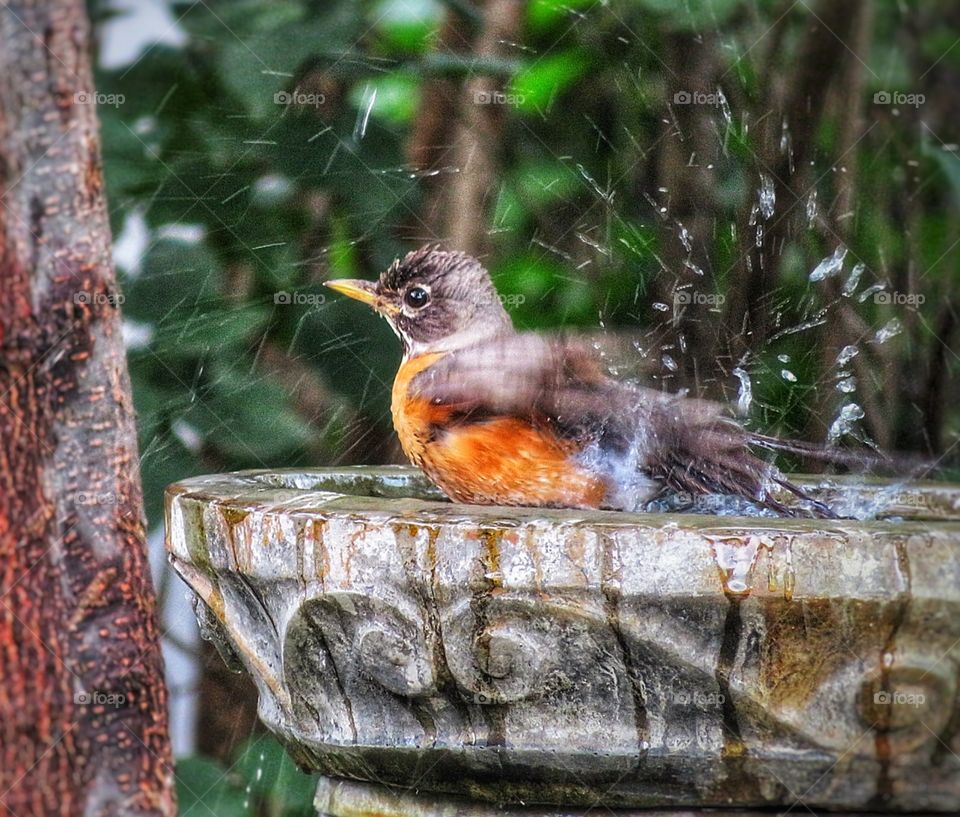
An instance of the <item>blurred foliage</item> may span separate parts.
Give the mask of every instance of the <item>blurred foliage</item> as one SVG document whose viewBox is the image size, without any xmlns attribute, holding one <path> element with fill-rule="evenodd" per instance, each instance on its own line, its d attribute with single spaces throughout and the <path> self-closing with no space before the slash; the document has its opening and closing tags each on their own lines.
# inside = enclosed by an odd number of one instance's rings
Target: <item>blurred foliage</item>
<svg viewBox="0 0 960 817">
<path fill-rule="evenodd" d="M 208 757 L 197 756 L 179 759 L 177 765 L 177 793 L 180 817 L 202 817 L 211 813 L 219 817 L 249 817 L 256 814 L 265 817 L 313 817 L 316 813 L 312 806 L 318 775 L 306 775 L 298 769 L 275 738 L 268 735 L 260 735 L 242 744 L 229 766 Z"/>
<path fill-rule="evenodd" d="M 727 323 L 711 341 L 677 339 L 676 308 L 665 301 L 684 275 L 703 273 L 702 291 L 732 297 L 743 271 L 737 262 L 757 226 L 748 219 L 766 168 L 761 140 L 767 96 L 808 68 L 797 57 L 813 17 L 805 5 L 759 0 L 596 2 L 589 0 L 530 0 L 515 35 L 492 54 L 474 53 L 469 45 L 484 27 L 483 4 L 429 0 L 212 0 L 169 3 L 170 20 L 186 37 L 184 46 L 153 45 L 132 64 L 98 73 L 98 91 L 124 95 L 124 104 L 100 108 L 112 228 L 123 246 L 140 225 L 145 248 L 121 266 L 149 519 L 158 524 L 163 486 L 194 473 L 230 469 L 380 460 L 395 457 L 388 413 L 389 386 L 400 352 L 387 326 L 358 305 L 327 297 L 320 283 L 330 276 L 373 277 L 397 255 L 437 236 L 426 216 L 436 191 L 457 176 L 448 159 L 428 173 L 410 165 L 408 148 L 438 80 L 460 88 L 471 76 L 493 77 L 514 100 L 503 108 L 485 219 L 489 240 L 485 259 L 522 328 L 575 327 L 633 333 L 655 379 L 675 388 L 690 355 L 722 354 L 738 332 Z M 956 284 L 960 156 L 941 129 L 960 63 L 934 3 L 923 12 L 877 1 L 865 77 L 854 101 L 835 90 L 813 135 L 811 195 L 777 204 L 802 218 L 812 199 L 867 269 L 858 293 L 877 282 L 926 293 L 926 303 L 912 313 L 849 298 L 858 318 L 873 331 L 898 314 L 910 331 L 890 341 L 902 372 L 922 371 L 930 354 L 911 342 L 937 330 L 937 315 Z M 777 248 L 778 278 L 762 305 L 774 325 L 772 339 L 747 357 L 729 357 L 717 372 L 696 371 L 703 385 L 737 389 L 729 369 L 739 364 L 751 374 L 761 421 L 768 427 L 803 432 L 818 404 L 817 390 L 832 390 L 835 373 L 825 371 L 815 331 L 780 332 L 814 317 L 831 300 L 808 274 L 837 242 L 811 221 L 810 229 L 792 232 Z M 697 164 L 674 94 L 697 89 L 706 71 L 709 90 L 724 97 L 699 117 L 715 150 L 708 190 L 688 189 L 692 204 L 679 213 L 685 163 Z M 925 92 L 924 121 L 913 107 L 869 104 L 877 91 Z M 843 122 L 852 109 L 865 110 L 868 133 L 843 157 Z M 842 173 L 857 174 L 857 197 L 850 214 L 832 212 Z M 701 205 L 707 218 L 692 255 L 673 246 Z M 909 431 L 921 422 L 909 407 L 922 401 L 918 385 L 896 421 L 906 430 L 893 440 L 920 447 Z M 462 13 L 460 48 L 442 45 L 444 18 Z M 944 391 L 947 431 L 957 429 L 956 404 Z M 90 1 L 95 21 L 111 20 L 101 2 Z M 951 350 L 943 365 L 955 374 L 957 357 Z"/>
</svg>

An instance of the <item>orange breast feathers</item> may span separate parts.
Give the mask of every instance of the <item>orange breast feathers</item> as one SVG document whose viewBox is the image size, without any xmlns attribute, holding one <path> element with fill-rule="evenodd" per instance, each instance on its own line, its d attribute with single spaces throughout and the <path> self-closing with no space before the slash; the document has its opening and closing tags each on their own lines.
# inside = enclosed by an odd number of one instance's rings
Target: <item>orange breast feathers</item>
<svg viewBox="0 0 960 817">
<path fill-rule="evenodd" d="M 409 392 L 412 379 L 441 357 L 442 352 L 417 356 L 404 362 L 397 373 L 392 392 L 392 420 L 407 458 L 420 468 L 452 499 L 465 503 L 596 508 L 602 504 L 606 491 L 604 480 L 578 466 L 573 459 L 577 446 L 559 438 L 548 429 L 538 428 L 520 417 L 486 417 L 473 421 L 452 420 L 456 407 L 432 402 Z"/>
</svg>

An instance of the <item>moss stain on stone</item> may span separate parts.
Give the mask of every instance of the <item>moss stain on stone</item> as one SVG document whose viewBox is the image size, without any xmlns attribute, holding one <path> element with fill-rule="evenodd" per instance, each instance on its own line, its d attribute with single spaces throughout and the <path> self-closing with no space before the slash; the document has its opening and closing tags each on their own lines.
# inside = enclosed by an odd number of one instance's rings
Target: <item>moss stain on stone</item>
<svg viewBox="0 0 960 817">
<path fill-rule="evenodd" d="M 208 548 L 208 540 L 204 518 L 205 504 L 191 499 L 180 500 L 185 522 L 185 529 L 184 533 L 187 547 L 193 564 L 209 573 L 214 572 Z"/>
</svg>

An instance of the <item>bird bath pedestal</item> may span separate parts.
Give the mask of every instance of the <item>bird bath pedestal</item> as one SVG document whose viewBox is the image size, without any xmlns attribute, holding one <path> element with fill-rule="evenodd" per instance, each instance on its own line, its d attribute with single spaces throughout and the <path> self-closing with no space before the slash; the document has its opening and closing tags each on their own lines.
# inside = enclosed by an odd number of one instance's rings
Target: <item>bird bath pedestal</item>
<svg viewBox="0 0 960 817">
<path fill-rule="evenodd" d="M 931 484 L 900 489 L 880 483 L 832 490 L 884 498 L 886 519 L 868 522 L 591 512 L 464 506 L 445 502 L 415 471 L 403 468 L 346 468 L 308 471 L 253 472 L 193 478 L 170 487 L 167 498 L 167 544 L 175 569 L 194 590 L 202 628 L 231 666 L 249 673 L 259 689 L 259 715 L 303 767 L 323 773 L 316 800 L 319 815 L 368 815 L 569 817 L 603 813 L 634 815 L 651 808 L 758 808 L 787 805 L 864 812 L 960 812 L 960 713 L 957 690 L 960 661 L 960 488 Z"/>
</svg>

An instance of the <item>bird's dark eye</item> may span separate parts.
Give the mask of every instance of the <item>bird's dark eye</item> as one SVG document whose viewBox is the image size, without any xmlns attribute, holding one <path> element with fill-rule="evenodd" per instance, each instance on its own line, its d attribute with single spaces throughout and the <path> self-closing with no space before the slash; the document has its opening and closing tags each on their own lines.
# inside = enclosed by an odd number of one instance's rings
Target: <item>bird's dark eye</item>
<svg viewBox="0 0 960 817">
<path fill-rule="evenodd" d="M 430 294 L 424 287 L 415 286 L 408 290 L 404 297 L 405 303 L 410 307 L 418 309 L 423 307 L 430 301 Z"/>
</svg>

